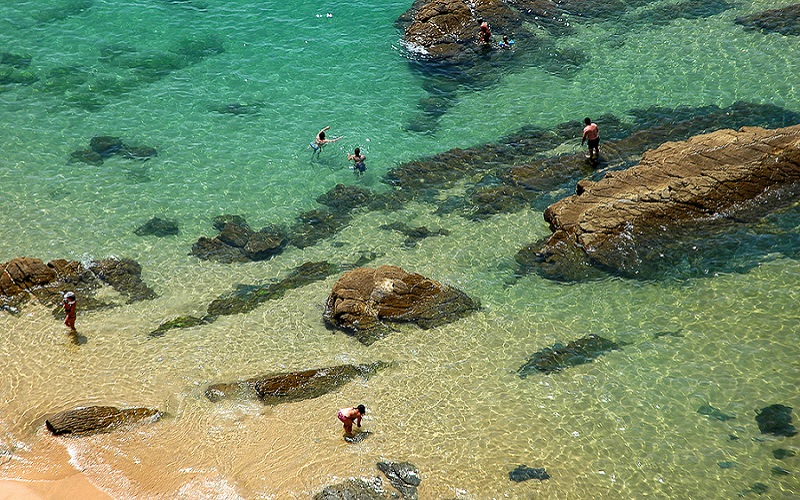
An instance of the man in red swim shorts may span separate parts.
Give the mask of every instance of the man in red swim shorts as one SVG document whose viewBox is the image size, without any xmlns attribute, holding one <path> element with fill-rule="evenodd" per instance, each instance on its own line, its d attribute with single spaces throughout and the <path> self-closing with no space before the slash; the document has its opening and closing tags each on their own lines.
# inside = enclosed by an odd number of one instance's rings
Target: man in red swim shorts
<svg viewBox="0 0 800 500">
<path fill-rule="evenodd" d="M 585 126 L 583 130 L 583 136 L 581 144 L 582 146 L 588 140 L 588 154 L 585 156 L 590 159 L 594 159 L 594 152 L 598 160 L 599 158 L 599 130 L 597 124 L 592 122 L 590 118 L 587 116 L 584 120 Z"/>
<path fill-rule="evenodd" d="M 352 429 L 354 421 L 358 427 L 361 428 L 361 420 L 366 411 L 365 406 L 362 404 L 355 407 L 347 408 L 343 408 L 338 411 L 338 418 L 343 424 L 346 437 L 352 437 L 353 435 Z"/>
</svg>

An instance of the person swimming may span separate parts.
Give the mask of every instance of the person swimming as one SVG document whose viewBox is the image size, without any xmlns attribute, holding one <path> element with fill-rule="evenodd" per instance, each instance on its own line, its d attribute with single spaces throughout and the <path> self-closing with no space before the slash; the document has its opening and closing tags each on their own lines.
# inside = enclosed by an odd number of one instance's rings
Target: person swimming
<svg viewBox="0 0 800 500">
<path fill-rule="evenodd" d="M 308 145 L 312 150 L 312 159 L 316 153 L 318 159 L 322 149 L 326 144 L 335 142 L 341 139 L 343 136 L 336 137 L 332 139 L 327 139 L 325 132 L 329 130 L 331 126 L 327 126 L 320 130 L 313 141 Z"/>
<path fill-rule="evenodd" d="M 366 171 L 365 160 L 365 156 L 361 154 L 360 148 L 355 148 L 354 154 L 348 156 L 348 160 L 354 162 L 353 169 L 355 174 L 361 176 Z"/>
</svg>

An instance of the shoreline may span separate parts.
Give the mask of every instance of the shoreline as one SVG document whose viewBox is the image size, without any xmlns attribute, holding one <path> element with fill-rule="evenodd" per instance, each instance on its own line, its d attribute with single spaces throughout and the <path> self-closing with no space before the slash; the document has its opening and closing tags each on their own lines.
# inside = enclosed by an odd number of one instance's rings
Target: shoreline
<svg viewBox="0 0 800 500">
<path fill-rule="evenodd" d="M 112 500 L 112 497 L 92 484 L 82 472 L 76 472 L 64 478 L 55 480 L 44 480 L 26 481 L 6 479 L 0 479 L 0 500 L 61 500 L 71 498 L 79 498 L 83 500 Z"/>
</svg>

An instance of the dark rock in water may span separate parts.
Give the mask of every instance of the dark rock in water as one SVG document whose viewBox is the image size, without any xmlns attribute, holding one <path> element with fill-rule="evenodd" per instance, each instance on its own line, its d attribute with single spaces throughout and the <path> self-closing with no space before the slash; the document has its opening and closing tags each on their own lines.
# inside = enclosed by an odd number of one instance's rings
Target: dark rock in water
<svg viewBox="0 0 800 500">
<path fill-rule="evenodd" d="M 54 415 L 46 420 L 45 425 L 50 432 L 55 435 L 71 434 L 76 435 L 87 435 L 102 432 L 107 432 L 118 428 L 147 420 L 151 422 L 156 421 L 162 416 L 162 412 L 155 409 L 137 407 L 139 408 L 120 409 L 109 406 L 93 406 L 61 412 Z"/>
<path fill-rule="evenodd" d="M 480 304 L 461 291 L 415 273 L 409 273 L 398 267 L 385 265 L 376 269 L 363 267 L 348 271 L 334 285 L 325 305 L 323 317 L 327 324 L 353 335 L 363 344 L 368 345 L 388 334 L 389 329 L 385 322 L 412 322 L 425 329 L 452 322 L 480 309 Z"/>
<path fill-rule="evenodd" d="M 0 66 L 9 66 L 13 68 L 20 69 L 24 69 L 29 67 L 32 61 L 32 57 L 15 54 L 7 52 L 0 52 Z"/>
<path fill-rule="evenodd" d="M 379 229 L 398 231 L 406 236 L 406 239 L 403 244 L 408 247 L 414 247 L 420 241 L 425 238 L 433 236 L 445 236 L 450 234 L 446 229 L 440 229 L 434 232 L 423 226 L 417 227 L 415 228 L 401 222 L 394 222 L 392 223 L 379 226 Z"/>
<path fill-rule="evenodd" d="M 192 247 L 192 254 L 201 259 L 225 263 L 267 260 L 282 252 L 287 242 L 283 229 L 277 226 L 267 226 L 256 232 L 252 230 L 243 217 L 236 215 L 224 215 L 214 218 L 213 227 L 221 232 L 214 238 L 201 237 Z"/>
<path fill-rule="evenodd" d="M 392 486 L 400 492 L 403 498 L 412 500 L 417 498 L 417 487 L 421 484 L 421 480 L 418 469 L 412 464 L 405 462 L 398 463 L 394 462 L 378 462 L 377 467 L 387 478 Z"/>
<path fill-rule="evenodd" d="M 556 344 L 552 347 L 543 349 L 533 354 L 529 359 L 518 371 L 520 378 L 526 378 L 531 372 L 541 372 L 548 373 L 591 362 L 601 355 L 611 351 L 623 349 L 619 344 L 596 335 L 592 334 L 571 342 L 566 345 Z"/>
<path fill-rule="evenodd" d="M 105 136 L 95 136 L 90 141 L 89 148 L 97 153 L 102 157 L 106 158 L 120 151 L 123 147 L 123 142 L 119 137 Z"/>
<path fill-rule="evenodd" d="M 757 29 L 767 33 L 778 33 L 782 35 L 793 36 L 800 36 L 800 4 L 793 4 L 782 8 L 769 10 L 753 15 L 737 17 L 734 22 L 749 29 Z"/>
<path fill-rule="evenodd" d="M 509 479 L 516 482 L 521 482 L 526 480 L 535 479 L 542 481 L 550 478 L 550 475 L 546 472 L 545 468 L 531 468 L 524 465 L 521 465 L 509 472 Z"/>
<path fill-rule="evenodd" d="M 158 155 L 157 150 L 154 148 L 147 146 L 132 146 L 124 145 L 120 152 L 124 158 L 141 161 L 146 161 Z"/>
<path fill-rule="evenodd" d="M 73 151 L 70 155 L 70 163 L 76 162 L 80 162 L 92 165 L 98 166 L 103 164 L 103 157 L 98 153 L 90 149 L 84 149 Z"/>
<path fill-rule="evenodd" d="M 773 450 L 773 455 L 776 459 L 781 460 L 792 457 L 796 456 L 796 452 L 792 450 L 780 448 Z"/>
<path fill-rule="evenodd" d="M 777 466 L 773 466 L 771 470 L 771 474 L 774 476 L 782 476 L 791 475 L 790 471 L 782 467 Z"/>
<path fill-rule="evenodd" d="M 792 408 L 779 404 L 774 404 L 757 411 L 756 421 L 762 434 L 771 434 L 789 437 L 797 434 L 795 427 L 791 425 L 792 417 L 791 418 Z"/>
<path fill-rule="evenodd" d="M 705 404 L 698 408 L 697 412 L 701 414 L 717 420 L 725 421 L 737 418 L 734 416 L 728 415 L 708 404 Z"/>
<path fill-rule="evenodd" d="M 665 24 L 674 20 L 683 19 L 702 19 L 720 14 L 734 7 L 735 5 L 724 0 L 706 0 L 702 2 L 697 2 L 689 0 L 685 0 L 677 3 L 672 3 L 668 5 L 659 5 L 651 9 L 644 9 L 638 17 L 642 20 L 646 19 L 649 23 L 657 25 Z"/>
<path fill-rule="evenodd" d="M 148 335 L 151 337 L 160 337 L 165 335 L 168 330 L 186 328 L 212 323 L 216 318 L 216 316 L 207 315 L 202 317 L 186 316 L 182 316 L 163 323 L 155 330 L 151 331 Z"/>
<path fill-rule="evenodd" d="M 382 481 L 378 476 L 369 480 L 354 478 L 348 479 L 339 484 L 326 486 L 323 490 L 313 496 L 313 500 L 387 500 L 392 497 L 384 491 Z"/>
<path fill-rule="evenodd" d="M 127 302 L 131 303 L 143 300 L 151 300 L 157 297 L 157 294 L 142 281 L 141 276 L 142 269 L 140 264 L 130 259 L 122 259 L 110 258 L 94 262 L 90 264 L 89 269 L 93 272 L 103 281 L 124 295 L 128 298 Z"/>
<path fill-rule="evenodd" d="M 318 203 L 325 205 L 337 212 L 346 212 L 358 208 L 368 206 L 374 198 L 374 194 L 368 189 L 357 186 L 347 186 L 343 184 L 337 184 L 336 186 L 316 199 Z"/>
<path fill-rule="evenodd" d="M 243 313 L 251 311 L 266 301 L 281 298 L 289 290 L 301 287 L 314 282 L 323 280 L 334 273 L 338 271 L 339 267 L 322 260 L 322 262 L 307 262 L 296 268 L 285 278 L 277 282 L 262 286 L 248 286 L 240 285 L 238 289 L 231 293 L 214 300 L 207 308 L 208 315 L 226 315 Z"/>
<path fill-rule="evenodd" d="M 725 469 L 727 469 L 734 468 L 736 464 L 737 463 L 729 461 L 726 461 L 722 462 L 718 462 L 717 464 L 720 468 Z"/>
<path fill-rule="evenodd" d="M 384 362 L 356 365 L 342 365 L 324 368 L 282 373 L 257 377 L 238 382 L 213 384 L 205 392 L 206 397 L 213 402 L 231 398 L 246 399 L 260 399 L 264 404 L 273 405 L 315 398 L 333 391 L 346 384 L 357 377 L 368 377 L 389 365 Z"/>
<path fill-rule="evenodd" d="M 372 432 L 368 431 L 361 430 L 359 431 L 354 431 L 354 434 L 350 436 L 344 436 L 345 441 L 350 444 L 357 444 L 362 442 L 372 435 Z"/>
<path fill-rule="evenodd" d="M 762 495 L 768 491 L 769 487 L 764 483 L 756 482 L 750 488 L 743 491 L 738 494 L 739 497 L 743 497 L 750 493 L 755 493 L 759 495 Z"/>
<path fill-rule="evenodd" d="M 261 104 L 232 103 L 231 103 L 213 109 L 220 114 L 229 114 L 238 116 L 245 115 L 254 115 L 259 113 L 262 106 Z"/>
<path fill-rule="evenodd" d="M 322 240 L 335 234 L 345 227 L 351 220 L 351 215 L 347 212 L 332 211 L 321 209 L 315 209 L 303 213 L 298 216 L 297 221 L 290 230 L 289 242 L 293 245 L 302 249 L 313 245 Z"/>
<path fill-rule="evenodd" d="M 160 237 L 175 235 L 179 234 L 178 222 L 170 219 L 162 219 L 158 217 L 154 217 L 133 231 L 137 236 L 146 236 L 150 235 Z"/>
</svg>

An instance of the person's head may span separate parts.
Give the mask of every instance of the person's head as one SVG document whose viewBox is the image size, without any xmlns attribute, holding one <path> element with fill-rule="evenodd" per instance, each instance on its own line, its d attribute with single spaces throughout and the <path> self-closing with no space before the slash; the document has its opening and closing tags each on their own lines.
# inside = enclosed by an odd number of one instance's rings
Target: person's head
<svg viewBox="0 0 800 500">
<path fill-rule="evenodd" d="M 321 131 L 319 134 L 319 139 L 324 140 L 326 136 L 324 131 Z"/>
<path fill-rule="evenodd" d="M 356 147 L 354 151 L 355 155 L 356 156 L 360 156 L 360 148 Z"/>
<path fill-rule="evenodd" d="M 64 296 L 64 300 L 67 301 L 76 301 L 76 296 L 74 292 L 70 291 L 71 292 L 67 292 Z"/>
<path fill-rule="evenodd" d="M 588 117 L 587 116 L 584 120 L 585 125 L 590 125 L 592 123 L 590 118 Z"/>
<path fill-rule="evenodd" d="M 361 404 L 356 407 L 356 408 L 359 412 L 361 415 L 365 415 L 366 411 L 365 405 Z"/>
<path fill-rule="evenodd" d="M 507 35 L 503 35 L 503 38 L 502 38 L 505 43 L 508 43 L 509 41 L 509 39 Z"/>
</svg>

